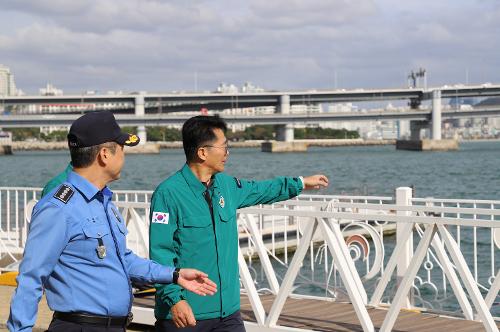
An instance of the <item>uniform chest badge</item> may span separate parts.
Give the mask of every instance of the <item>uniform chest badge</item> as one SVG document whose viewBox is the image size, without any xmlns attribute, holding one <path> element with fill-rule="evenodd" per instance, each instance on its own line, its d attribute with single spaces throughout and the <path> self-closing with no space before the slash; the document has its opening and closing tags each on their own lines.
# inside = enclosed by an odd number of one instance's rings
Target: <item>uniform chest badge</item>
<svg viewBox="0 0 500 332">
<path fill-rule="evenodd" d="M 101 259 L 104 259 L 106 256 L 106 248 L 102 239 L 103 238 L 98 238 L 98 245 L 96 249 L 98 257 Z"/>
<path fill-rule="evenodd" d="M 224 208 L 225 204 L 225 202 L 224 197 L 221 196 L 219 200 L 219 204 L 221 208 Z"/>
</svg>

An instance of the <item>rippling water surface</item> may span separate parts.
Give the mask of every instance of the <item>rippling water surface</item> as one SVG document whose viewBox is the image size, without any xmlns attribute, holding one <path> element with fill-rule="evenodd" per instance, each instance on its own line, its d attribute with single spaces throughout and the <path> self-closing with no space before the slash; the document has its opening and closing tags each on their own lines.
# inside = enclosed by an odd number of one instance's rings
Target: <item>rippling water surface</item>
<svg viewBox="0 0 500 332">
<path fill-rule="evenodd" d="M 393 195 L 394 189 L 400 186 L 414 186 L 418 197 L 489 199 L 500 200 L 499 190 L 500 186 L 500 142 L 461 143 L 459 151 L 447 152 L 426 152 L 396 151 L 394 146 L 319 148 L 312 148 L 306 153 L 273 154 L 263 153 L 256 149 L 231 149 L 225 172 L 241 178 L 263 179 L 281 175 L 289 175 L 293 176 L 320 173 L 327 175 L 331 181 L 330 187 L 318 193 L 322 194 Z M 19 152 L 11 156 L 0 156 L 0 186 L 41 187 L 51 178 L 64 169 L 69 160 L 68 152 L 61 151 L 50 151 L 48 152 Z M 162 150 L 159 155 L 127 155 L 121 179 L 111 184 L 111 188 L 122 189 L 153 190 L 157 184 L 183 166 L 184 155 L 182 150 Z M 478 256 L 479 272 L 483 282 L 489 275 L 490 256 L 489 251 L 491 241 L 486 233 L 481 233 L 478 238 L 480 251 L 488 254 Z M 309 295 L 324 295 L 324 289 L 313 287 L 305 290 Z M 450 310 L 458 309 L 456 300 L 444 303 L 443 308 Z M 387 237 L 385 247 L 386 251 L 393 249 L 395 237 Z M 462 248 L 464 255 L 472 262 L 473 253 Z M 470 232 L 462 234 L 464 243 L 470 243 Z M 493 311 L 496 316 L 500 315 L 500 306 L 495 305 Z M 285 269 L 277 267 L 278 274 L 284 275 Z M 495 255 L 496 266 L 500 265 L 499 256 Z M 433 293 L 422 290 L 422 294 L 429 296 Z M 310 272 L 306 272 L 306 277 L 311 278 Z M 255 262 L 258 271 L 259 264 Z"/>
<path fill-rule="evenodd" d="M 312 148 L 306 153 L 273 154 L 263 153 L 256 149 L 231 149 L 225 172 L 241 178 L 263 179 L 279 175 L 306 175 L 322 172 L 331 178 L 331 186 L 319 193 L 343 194 L 392 195 L 395 188 L 401 186 L 415 186 L 416 196 L 423 197 L 430 196 L 452 198 L 500 199 L 498 192 L 500 187 L 500 142 L 461 143 L 459 151 L 449 152 L 426 152 L 396 151 L 394 146 L 361 147 Z M 48 152 L 18 152 L 11 156 L 0 156 L 0 186 L 31 186 L 40 187 L 53 176 L 64 169 L 69 159 L 68 153 L 63 151 L 52 151 Z M 181 167 L 184 162 L 183 150 L 162 150 L 159 155 L 128 155 L 121 179 L 112 184 L 111 188 L 153 190 L 157 184 Z"/>
</svg>

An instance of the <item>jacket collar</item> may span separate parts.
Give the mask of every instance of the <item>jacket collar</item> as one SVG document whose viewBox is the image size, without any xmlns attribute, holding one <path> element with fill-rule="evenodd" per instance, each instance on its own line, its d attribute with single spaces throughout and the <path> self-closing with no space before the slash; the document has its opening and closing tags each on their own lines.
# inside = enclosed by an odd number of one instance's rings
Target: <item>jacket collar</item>
<svg viewBox="0 0 500 332">
<path fill-rule="evenodd" d="M 207 190 L 207 187 L 197 178 L 189 167 L 187 163 L 186 163 L 181 170 L 181 173 L 189 187 L 190 187 L 194 194 L 201 194 Z M 216 174 L 212 176 L 213 180 L 211 186 L 213 188 L 217 188 L 217 174 Z"/>
<path fill-rule="evenodd" d="M 77 189 L 86 199 L 88 201 L 92 200 L 98 193 L 102 192 L 103 195 L 110 199 L 113 193 L 106 185 L 101 192 L 100 190 L 86 179 L 80 175 L 73 171 L 71 171 L 68 175 L 67 181 Z"/>
</svg>

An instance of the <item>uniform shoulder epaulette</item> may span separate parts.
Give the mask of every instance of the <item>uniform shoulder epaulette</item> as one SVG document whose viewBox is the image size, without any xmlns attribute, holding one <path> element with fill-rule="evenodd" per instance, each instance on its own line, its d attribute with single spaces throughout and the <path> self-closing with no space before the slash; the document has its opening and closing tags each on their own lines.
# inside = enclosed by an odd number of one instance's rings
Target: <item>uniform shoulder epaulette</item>
<svg viewBox="0 0 500 332">
<path fill-rule="evenodd" d="M 62 184 L 57 191 L 53 196 L 55 198 L 66 204 L 70 200 L 74 193 L 74 190 L 70 187 L 66 185 Z"/>
<path fill-rule="evenodd" d="M 235 180 L 238 188 L 242 188 L 242 186 L 241 182 L 238 178 L 234 177 Z"/>
</svg>

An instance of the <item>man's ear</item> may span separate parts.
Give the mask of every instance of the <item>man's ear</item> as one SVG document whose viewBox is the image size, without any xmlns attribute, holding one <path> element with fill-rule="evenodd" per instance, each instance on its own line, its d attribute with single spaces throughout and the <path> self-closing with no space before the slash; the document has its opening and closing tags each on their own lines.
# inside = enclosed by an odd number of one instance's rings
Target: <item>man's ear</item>
<svg viewBox="0 0 500 332">
<path fill-rule="evenodd" d="M 205 161 L 207 158 L 207 149 L 204 147 L 197 149 L 197 155 L 200 160 Z"/>
<path fill-rule="evenodd" d="M 98 161 L 101 166 L 106 166 L 109 160 L 109 154 L 112 152 L 106 147 L 102 147 L 99 152 L 97 156 Z"/>
</svg>

